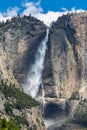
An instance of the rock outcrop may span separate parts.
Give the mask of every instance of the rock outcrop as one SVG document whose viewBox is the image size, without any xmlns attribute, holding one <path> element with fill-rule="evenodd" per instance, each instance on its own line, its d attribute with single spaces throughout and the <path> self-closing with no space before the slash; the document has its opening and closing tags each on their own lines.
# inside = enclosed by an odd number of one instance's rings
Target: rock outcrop
<svg viewBox="0 0 87 130">
<path fill-rule="evenodd" d="M 0 93 L 0 118 L 3 118 L 1 119 L 5 118 L 6 120 L 10 120 L 10 118 L 12 119 L 20 126 L 21 130 L 46 130 L 42 117 L 41 110 L 40 112 L 40 107 L 38 106 L 29 108 L 29 109 L 25 107 L 25 108 L 20 109 L 17 107 L 13 107 L 13 102 L 14 104 L 17 100 L 18 102 L 18 100 L 12 97 L 8 97 L 7 100 L 5 96 L 1 91 Z"/>
<path fill-rule="evenodd" d="M 54 120 L 58 118 L 55 122 L 60 119 L 61 120 L 65 119 L 63 118 L 65 117 L 61 118 L 60 115 L 64 116 L 67 115 L 66 118 L 65 122 L 73 116 L 76 111 L 75 110 L 77 107 L 79 102 L 82 100 L 87 98 L 87 12 L 82 12 L 84 13 L 74 14 L 68 14 L 61 17 L 54 23 L 52 25 L 50 29 L 50 34 L 48 44 L 48 49 L 46 54 L 45 67 L 43 74 L 43 80 L 45 88 L 47 106 L 46 104 L 47 113 L 51 112 L 50 113 L 51 115 L 55 115 Z M 58 122 L 54 124 L 54 126 L 49 128 L 49 130 L 59 129 L 58 124 Z M 71 126 L 69 123 L 70 129 L 75 128 L 73 124 Z M 69 129 L 66 125 L 66 128 L 64 127 L 60 127 L 60 129 Z M 54 112 L 54 108 L 55 106 L 55 108 L 56 112 Z M 50 117 L 51 116 L 47 114 L 47 116 L 49 116 Z"/>
<path fill-rule="evenodd" d="M 19 84 L 23 83 L 26 78 L 28 71 L 34 61 L 34 56 L 37 49 L 40 43 L 44 37 L 46 33 L 46 27 L 43 23 L 36 19 L 30 16 L 25 16 L 21 18 L 19 17 L 12 18 L 12 20 L 0 25 L 0 74 L 2 79 L 6 79 L 4 80 L 11 83 L 12 84 L 16 84 L 14 85 L 19 86 Z"/>
<path fill-rule="evenodd" d="M 29 101 L 29 96 L 28 98 L 25 94 L 26 101 L 24 98 L 24 96 L 22 97 L 22 93 L 18 92 L 20 93 L 18 99 L 15 99 L 18 97 L 14 97 L 14 93 L 16 94 L 18 90 L 19 91 L 18 87 L 21 87 L 26 81 L 28 72 L 34 62 L 35 55 L 39 45 L 41 41 L 42 41 L 46 34 L 46 31 L 47 27 L 40 21 L 30 16 L 19 17 L 19 16 L 11 19 L 11 21 L 7 20 L 7 22 L 5 23 L 0 23 L 0 82 L 1 88 L 1 80 L 3 85 L 3 86 L 2 90 L 0 87 L 0 118 L 6 118 L 8 121 L 10 118 L 15 120 L 15 121 L 21 128 L 21 130 L 45 130 L 45 126 L 42 118 L 41 111 L 39 105 L 35 107 L 35 106 L 32 106 L 32 105 L 33 101 L 31 100 Z M 13 83 L 14 88 L 15 87 L 17 87 L 17 91 L 13 93 L 12 94 L 11 90 L 7 90 L 9 86 L 9 89 Z M 27 106 L 27 100 L 29 103 L 30 108 L 25 107 L 25 102 Z M 6 87 L 6 93 L 4 94 L 5 91 L 2 91 L 3 88 L 5 90 L 4 86 L 5 87 Z M 7 88 L 3 83 L 7 84 L 8 85 Z M 24 100 L 24 104 L 21 105 L 21 101 L 23 102 Z M 12 96 L 11 98 L 10 96 L 10 92 Z M 19 100 L 20 96 L 22 99 Z M 9 93 L 8 96 L 7 95 L 6 97 L 7 93 Z M 16 103 L 16 107 L 15 105 Z"/>
<path fill-rule="evenodd" d="M 51 28 L 50 31 L 50 35 L 48 44 L 48 48 L 46 56 L 44 73 L 43 76 L 44 83 L 48 97 L 51 96 L 64 99 L 69 99 L 71 96 L 75 91 L 79 91 L 81 88 L 85 88 L 87 85 L 87 39 L 87 12 L 83 12 L 85 13 L 75 14 L 71 14 L 65 15 L 59 18 L 58 19 L 55 23 L 53 23 Z"/>
</svg>

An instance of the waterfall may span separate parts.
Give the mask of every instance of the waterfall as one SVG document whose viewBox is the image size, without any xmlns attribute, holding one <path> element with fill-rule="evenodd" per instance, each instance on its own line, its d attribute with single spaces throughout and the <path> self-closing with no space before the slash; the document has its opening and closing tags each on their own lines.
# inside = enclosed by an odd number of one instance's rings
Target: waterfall
<svg viewBox="0 0 87 130">
<path fill-rule="evenodd" d="M 44 112 L 45 100 L 45 92 L 43 84 L 43 82 L 41 87 L 42 89 L 42 113 L 44 116 Z"/>
<path fill-rule="evenodd" d="M 23 90 L 24 88 L 24 92 L 30 95 L 34 98 L 36 98 L 38 94 L 40 84 L 41 85 L 42 84 L 43 85 L 42 82 L 42 74 L 44 67 L 44 60 L 47 47 L 47 44 L 46 44 L 48 41 L 49 29 L 47 29 L 46 35 L 44 39 L 42 41 L 35 55 L 35 61 L 30 70 L 28 74 L 27 82 L 25 86 L 24 84 Z M 43 94 L 43 99 L 44 97 L 44 92 L 42 92 Z M 42 91 L 43 89 L 43 88 L 42 86 Z"/>
</svg>

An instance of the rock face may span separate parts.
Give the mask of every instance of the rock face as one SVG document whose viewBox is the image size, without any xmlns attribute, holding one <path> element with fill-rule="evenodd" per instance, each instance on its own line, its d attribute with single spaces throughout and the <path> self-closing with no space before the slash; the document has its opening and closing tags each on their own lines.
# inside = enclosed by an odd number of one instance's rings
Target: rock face
<svg viewBox="0 0 87 130">
<path fill-rule="evenodd" d="M 35 54 L 41 41 L 42 41 L 46 34 L 46 31 L 47 27 L 40 21 L 30 16 L 18 17 L 12 18 L 12 20 L 5 23 L 0 23 L 0 83 L 2 78 L 8 85 L 14 84 L 17 88 L 21 86 L 22 86 L 23 83 L 26 82 L 28 72 L 32 65 L 34 61 Z M 21 110 L 19 110 L 19 109 L 9 106 L 14 103 L 15 104 L 16 99 L 12 98 L 10 98 L 6 99 L 3 93 L 2 94 L 0 89 L 0 117 L 8 119 L 10 118 L 14 118 L 16 121 L 21 122 L 21 130 L 45 130 L 45 125 L 44 125 L 40 109 L 39 107 L 33 107 L 30 109 L 25 108 Z M 5 107 L 9 110 L 6 111 L 12 110 L 10 114 L 6 113 L 5 108 Z M 7 106 L 6 107 L 5 105 L 6 103 L 11 104 Z M 20 106 L 20 103 L 17 104 Z M 30 100 L 28 99 L 27 99 L 28 101 Z"/>
<path fill-rule="evenodd" d="M 65 99 L 69 99 L 73 93 L 73 92 L 78 91 L 82 88 L 83 88 L 87 86 L 87 12 L 83 12 L 85 13 L 76 14 L 72 15 L 72 14 L 65 15 L 59 18 L 58 19 L 52 26 L 50 30 L 50 35 L 48 44 L 48 48 L 46 56 L 45 64 L 45 68 L 43 76 L 44 83 L 47 94 L 46 93 L 47 97 L 55 97 Z"/>
<path fill-rule="evenodd" d="M 19 17 L 14 18 L 10 21 L 8 21 L 2 25 L 1 23 L 0 28 L 0 72 L 1 78 L 5 79 L 5 81 L 9 82 L 16 85 L 16 86 L 20 85 L 17 83 L 23 83 L 26 78 L 29 68 L 34 61 L 34 55 L 40 43 L 44 37 L 46 33 L 46 27 L 43 23 L 36 19 L 30 16 L 25 16 L 21 18 Z"/>
<path fill-rule="evenodd" d="M 47 105 L 46 106 L 46 113 L 50 113 L 50 115 L 47 114 L 45 115 L 49 117 L 55 115 L 54 120 L 58 118 L 52 127 L 49 127 L 49 130 L 67 129 L 68 130 L 69 126 L 72 130 L 79 127 L 72 124 L 67 124 L 70 126 L 65 125 L 67 127 L 58 127 L 62 125 L 61 122 L 59 126 L 58 121 L 63 120 L 62 123 L 64 124 L 64 117 L 60 117 L 65 115 L 67 119 L 65 121 L 72 117 L 74 114 L 80 100 L 85 99 L 87 98 L 87 12 L 82 12 L 84 13 L 74 14 L 68 14 L 61 17 L 54 23 L 52 25 L 50 29 L 50 34 L 48 44 L 48 49 L 46 54 L 45 67 L 43 74 L 43 80 L 45 88 L 46 98 Z M 55 112 L 54 110 L 55 107 Z"/>
<path fill-rule="evenodd" d="M 6 118 L 4 119 L 9 120 L 10 118 L 14 119 L 15 122 L 18 123 L 16 122 L 20 123 L 18 125 L 20 126 L 21 130 L 46 130 L 42 117 L 41 110 L 40 112 L 40 108 L 39 106 L 33 107 L 29 108 L 31 109 L 24 108 L 20 110 L 19 108 L 15 107 L 12 108 L 12 106 L 13 102 L 17 101 L 17 99 L 10 97 L 11 98 L 6 98 L 4 94 L 1 92 L 0 93 L 0 118 Z M 9 106 L 6 105 L 8 102 Z M 12 111 L 11 113 L 9 112 Z"/>
<path fill-rule="evenodd" d="M 73 116 L 76 109 L 80 101 L 86 99 L 87 97 L 87 62 L 87 12 L 83 12 L 85 13 L 73 14 L 68 14 L 61 17 L 54 23 L 52 25 L 50 29 L 50 31 L 48 43 L 48 48 L 46 54 L 44 65 L 44 69 L 42 77 L 43 77 L 43 82 L 45 90 L 45 101 L 46 99 L 45 115 L 48 119 L 50 117 L 49 116 L 54 119 L 58 117 L 59 115 L 60 120 L 66 121 L 65 118 L 67 117 L 69 118 Z M 28 72 L 33 64 L 35 59 L 34 58 L 35 54 L 40 43 L 45 36 L 47 27 L 40 21 L 30 16 L 29 17 L 25 16 L 22 18 L 18 17 L 6 22 L 6 23 L 2 25 L 1 23 L 0 28 L 0 74 L 1 78 L 8 82 L 8 83 L 15 84 L 17 87 L 25 82 L 26 82 Z M 36 124 L 38 130 L 45 130 L 44 126 L 40 128 L 41 124 L 39 127 L 38 123 L 43 124 L 41 115 L 40 118 L 38 116 L 40 111 L 37 109 L 33 108 L 30 110 L 25 109 L 24 113 L 26 116 L 26 118 L 30 120 L 30 126 L 35 128 L 34 124 Z M 56 128 L 54 123 L 54 126 L 49 128 L 50 130 L 59 129 L 66 129 L 71 128 L 73 129 L 73 127 L 70 123 L 68 127 L 66 125 L 61 127 L 57 126 Z M 2 108 L 3 110 L 3 101 L 0 108 L 0 112 Z M 15 113 L 19 113 L 18 111 L 14 110 L 12 111 Z M 87 102 L 84 103 L 87 104 Z"/>
</svg>

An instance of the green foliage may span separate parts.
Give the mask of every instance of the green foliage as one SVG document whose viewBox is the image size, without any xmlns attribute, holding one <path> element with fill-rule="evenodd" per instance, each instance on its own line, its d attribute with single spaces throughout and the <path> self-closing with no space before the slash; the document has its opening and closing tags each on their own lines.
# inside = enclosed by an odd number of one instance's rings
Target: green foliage
<svg viewBox="0 0 87 130">
<path fill-rule="evenodd" d="M 73 93 L 70 99 L 71 100 L 79 100 L 79 93 L 77 91 Z"/>
<path fill-rule="evenodd" d="M 32 97 L 26 94 L 22 91 L 18 89 L 14 88 L 16 87 L 12 85 L 7 85 L 7 84 L 2 81 L 4 80 L 1 80 L 0 85 L 0 90 L 4 95 L 7 100 L 4 105 L 5 109 L 5 113 L 6 111 L 7 115 L 11 115 L 9 116 L 11 117 L 15 120 L 16 124 L 20 125 L 21 124 L 26 124 L 28 127 L 29 123 L 26 119 L 25 116 L 21 115 L 22 116 L 15 116 L 13 112 L 13 108 L 17 109 L 21 111 L 22 109 L 29 108 L 39 105 L 38 102 L 33 99 L 32 98 Z M 6 130 L 10 130 L 10 129 L 6 129 Z M 12 130 L 16 130 L 14 129 L 12 129 Z M 1 128 L 0 130 L 2 130 Z"/>
<path fill-rule="evenodd" d="M 87 100 L 83 99 L 85 100 L 81 100 L 78 105 L 77 109 L 76 109 L 73 121 L 76 123 L 81 124 L 79 125 L 87 126 Z"/>
<path fill-rule="evenodd" d="M 75 119 L 73 121 L 76 123 L 78 123 L 82 125 L 86 125 L 87 127 L 87 112 L 77 112 L 75 115 Z"/>
<path fill-rule="evenodd" d="M 22 91 L 19 91 L 21 90 L 14 87 L 16 86 L 10 85 L 9 86 L 5 83 L 3 83 L 3 79 L 0 83 L 0 90 L 3 94 L 4 93 L 6 99 L 13 98 L 17 99 L 15 100 L 17 101 L 13 104 L 14 108 L 16 108 L 20 110 L 26 108 L 30 108 L 36 106 L 37 106 L 40 104 L 36 101 L 30 96 L 26 94 Z M 11 106 L 8 106 L 11 104 L 5 104 L 6 111 L 8 112 L 7 106 L 10 107 L 10 113 L 11 111 Z"/>
<path fill-rule="evenodd" d="M 15 122 L 11 120 L 7 121 L 5 120 L 7 119 L 0 119 L 0 130 L 20 130 L 19 126 L 14 123 Z"/>
<path fill-rule="evenodd" d="M 8 102 L 7 101 L 4 105 L 6 113 L 9 115 L 12 115 L 12 105 Z"/>
<path fill-rule="evenodd" d="M 25 117 L 23 116 L 14 116 L 15 119 L 17 124 L 20 124 L 18 125 L 23 124 L 21 125 L 26 124 L 28 127 L 29 125 L 29 124 Z"/>
</svg>

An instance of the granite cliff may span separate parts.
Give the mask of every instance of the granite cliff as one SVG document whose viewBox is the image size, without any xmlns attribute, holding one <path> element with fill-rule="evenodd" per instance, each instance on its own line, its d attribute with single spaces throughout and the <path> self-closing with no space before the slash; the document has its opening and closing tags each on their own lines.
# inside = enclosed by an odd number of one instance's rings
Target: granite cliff
<svg viewBox="0 0 87 130">
<path fill-rule="evenodd" d="M 9 21 L 9 20 L 5 23 L 1 23 L 0 32 L 0 74 L 2 79 L 5 79 L 5 81 L 9 82 L 16 85 L 17 86 L 19 86 L 20 83 L 23 83 L 26 78 L 26 76 L 28 72 L 29 68 L 34 61 L 34 55 L 40 43 L 45 36 L 46 32 L 46 27 L 43 23 L 36 19 L 30 16 L 29 17 L 25 16 L 21 18 L 19 16 L 17 17 L 11 19 L 13 20 Z"/>
<path fill-rule="evenodd" d="M 47 105 L 46 108 L 46 118 L 55 118 L 53 119 L 59 118 L 56 120 L 63 120 L 62 122 L 66 121 L 67 117 L 72 118 L 77 107 L 80 101 L 86 99 L 87 97 L 87 49 L 87 12 L 82 12 L 84 13 L 74 14 L 68 14 L 58 18 L 58 20 L 54 23 L 52 25 L 50 29 L 50 34 L 48 44 L 48 49 L 46 54 L 45 67 L 43 74 L 43 80 L 45 88 Z M 51 130 L 58 129 L 58 122 L 51 128 L 50 126 L 49 130 Z M 67 128 L 67 130 L 69 129 L 73 129 L 75 130 L 75 127 L 69 127 L 71 128 Z M 61 128 L 60 129 L 65 129 L 65 127 Z M 63 117 L 59 116 L 61 115 L 65 117 Z M 76 128 L 79 129 L 81 128 Z"/>
<path fill-rule="evenodd" d="M 11 19 L 11 21 L 9 20 L 8 19 L 5 23 L 3 22 L 0 23 L 0 119 L 3 118 L 7 119 L 5 120 L 10 120 L 10 118 L 12 119 L 20 126 L 21 130 L 45 130 L 45 128 L 42 117 L 40 108 L 39 106 L 41 105 L 38 104 L 33 100 L 29 97 L 21 92 L 19 89 L 22 85 L 23 84 L 26 82 L 27 76 L 29 69 L 33 63 L 34 62 L 35 54 L 41 41 L 42 41 L 46 34 L 46 29 L 47 27 L 40 21 L 30 16 L 26 16 L 22 17 L 18 16 Z M 13 86 L 17 88 L 17 91 L 14 87 L 13 90 L 11 86 Z M 0 127 L 1 129 L 1 125 Z"/>
<path fill-rule="evenodd" d="M 71 130 L 79 129 L 81 127 L 73 125 L 70 121 L 66 123 L 66 121 L 72 119 L 76 122 L 81 116 L 81 112 L 83 107 L 86 115 L 87 105 L 86 107 L 87 101 L 86 102 L 87 94 L 87 41 L 87 12 L 76 14 L 68 14 L 58 18 L 56 22 L 51 25 L 49 32 L 49 36 L 44 64 L 44 70 L 42 76 L 45 93 L 45 100 L 46 104 L 44 112 L 44 117 L 52 119 L 56 122 L 48 128 L 49 130 L 68 129 L 66 130 L 73 129 Z M 14 84 L 17 88 L 22 86 L 22 84 L 26 83 L 27 75 L 31 67 L 35 60 L 35 55 L 39 45 L 45 36 L 47 27 L 40 21 L 30 16 L 18 17 L 12 18 L 12 20 L 5 23 L 0 23 L 0 75 L 3 80 L 8 84 Z M 24 110 L 23 113 L 28 119 L 34 118 L 35 114 L 38 118 L 39 109 L 31 108 L 31 110 Z M 42 130 L 46 128 L 42 125 L 42 118 L 40 114 L 41 121 L 39 121 Z M 34 124 L 38 124 L 38 120 L 35 117 Z M 40 89 L 38 95 L 42 94 Z M 18 113 L 22 114 L 19 110 Z M 78 121 L 81 123 L 82 120 Z M 38 130 L 40 129 L 38 125 Z M 29 122 L 32 124 L 32 121 Z M 0 100 L 2 100 L 2 96 L 1 98 Z"/>
<path fill-rule="evenodd" d="M 8 121 L 13 121 L 20 129 L 18 130 L 44 130 L 46 129 L 43 121 L 41 112 L 40 107 L 38 102 L 33 99 L 28 95 L 24 93 L 25 92 L 18 90 L 20 89 L 13 87 L 15 86 L 11 85 L 10 86 L 5 83 L 5 85 L 1 80 L 0 82 L 0 130 L 6 129 L 4 128 L 6 127 L 5 120 L 2 124 L 2 128 L 1 125 L 1 119 L 6 119 Z M 11 124 L 9 129 L 12 129 L 12 124 Z M 15 129 L 13 130 L 17 130 L 17 129 L 13 127 Z"/>
<path fill-rule="evenodd" d="M 86 52 L 87 54 L 86 48 L 87 44 L 86 39 L 87 25 L 86 20 L 87 22 L 87 13 L 85 12 L 86 13 L 76 14 L 71 14 L 65 15 L 59 18 L 58 19 L 52 26 L 50 30 L 50 35 L 48 45 L 48 50 L 46 56 L 45 64 L 44 75 L 43 74 L 44 78 L 42 78 L 46 81 L 44 82 L 45 86 L 48 85 L 47 89 L 49 90 L 47 92 L 46 90 L 48 96 L 53 95 L 50 93 L 54 93 L 54 97 L 63 98 L 61 99 L 66 99 L 70 98 L 73 92 L 78 91 L 82 87 L 86 87 L 87 85 L 86 81 L 87 79 L 87 72 Z M 50 79 L 50 83 L 49 81 Z"/>
</svg>

